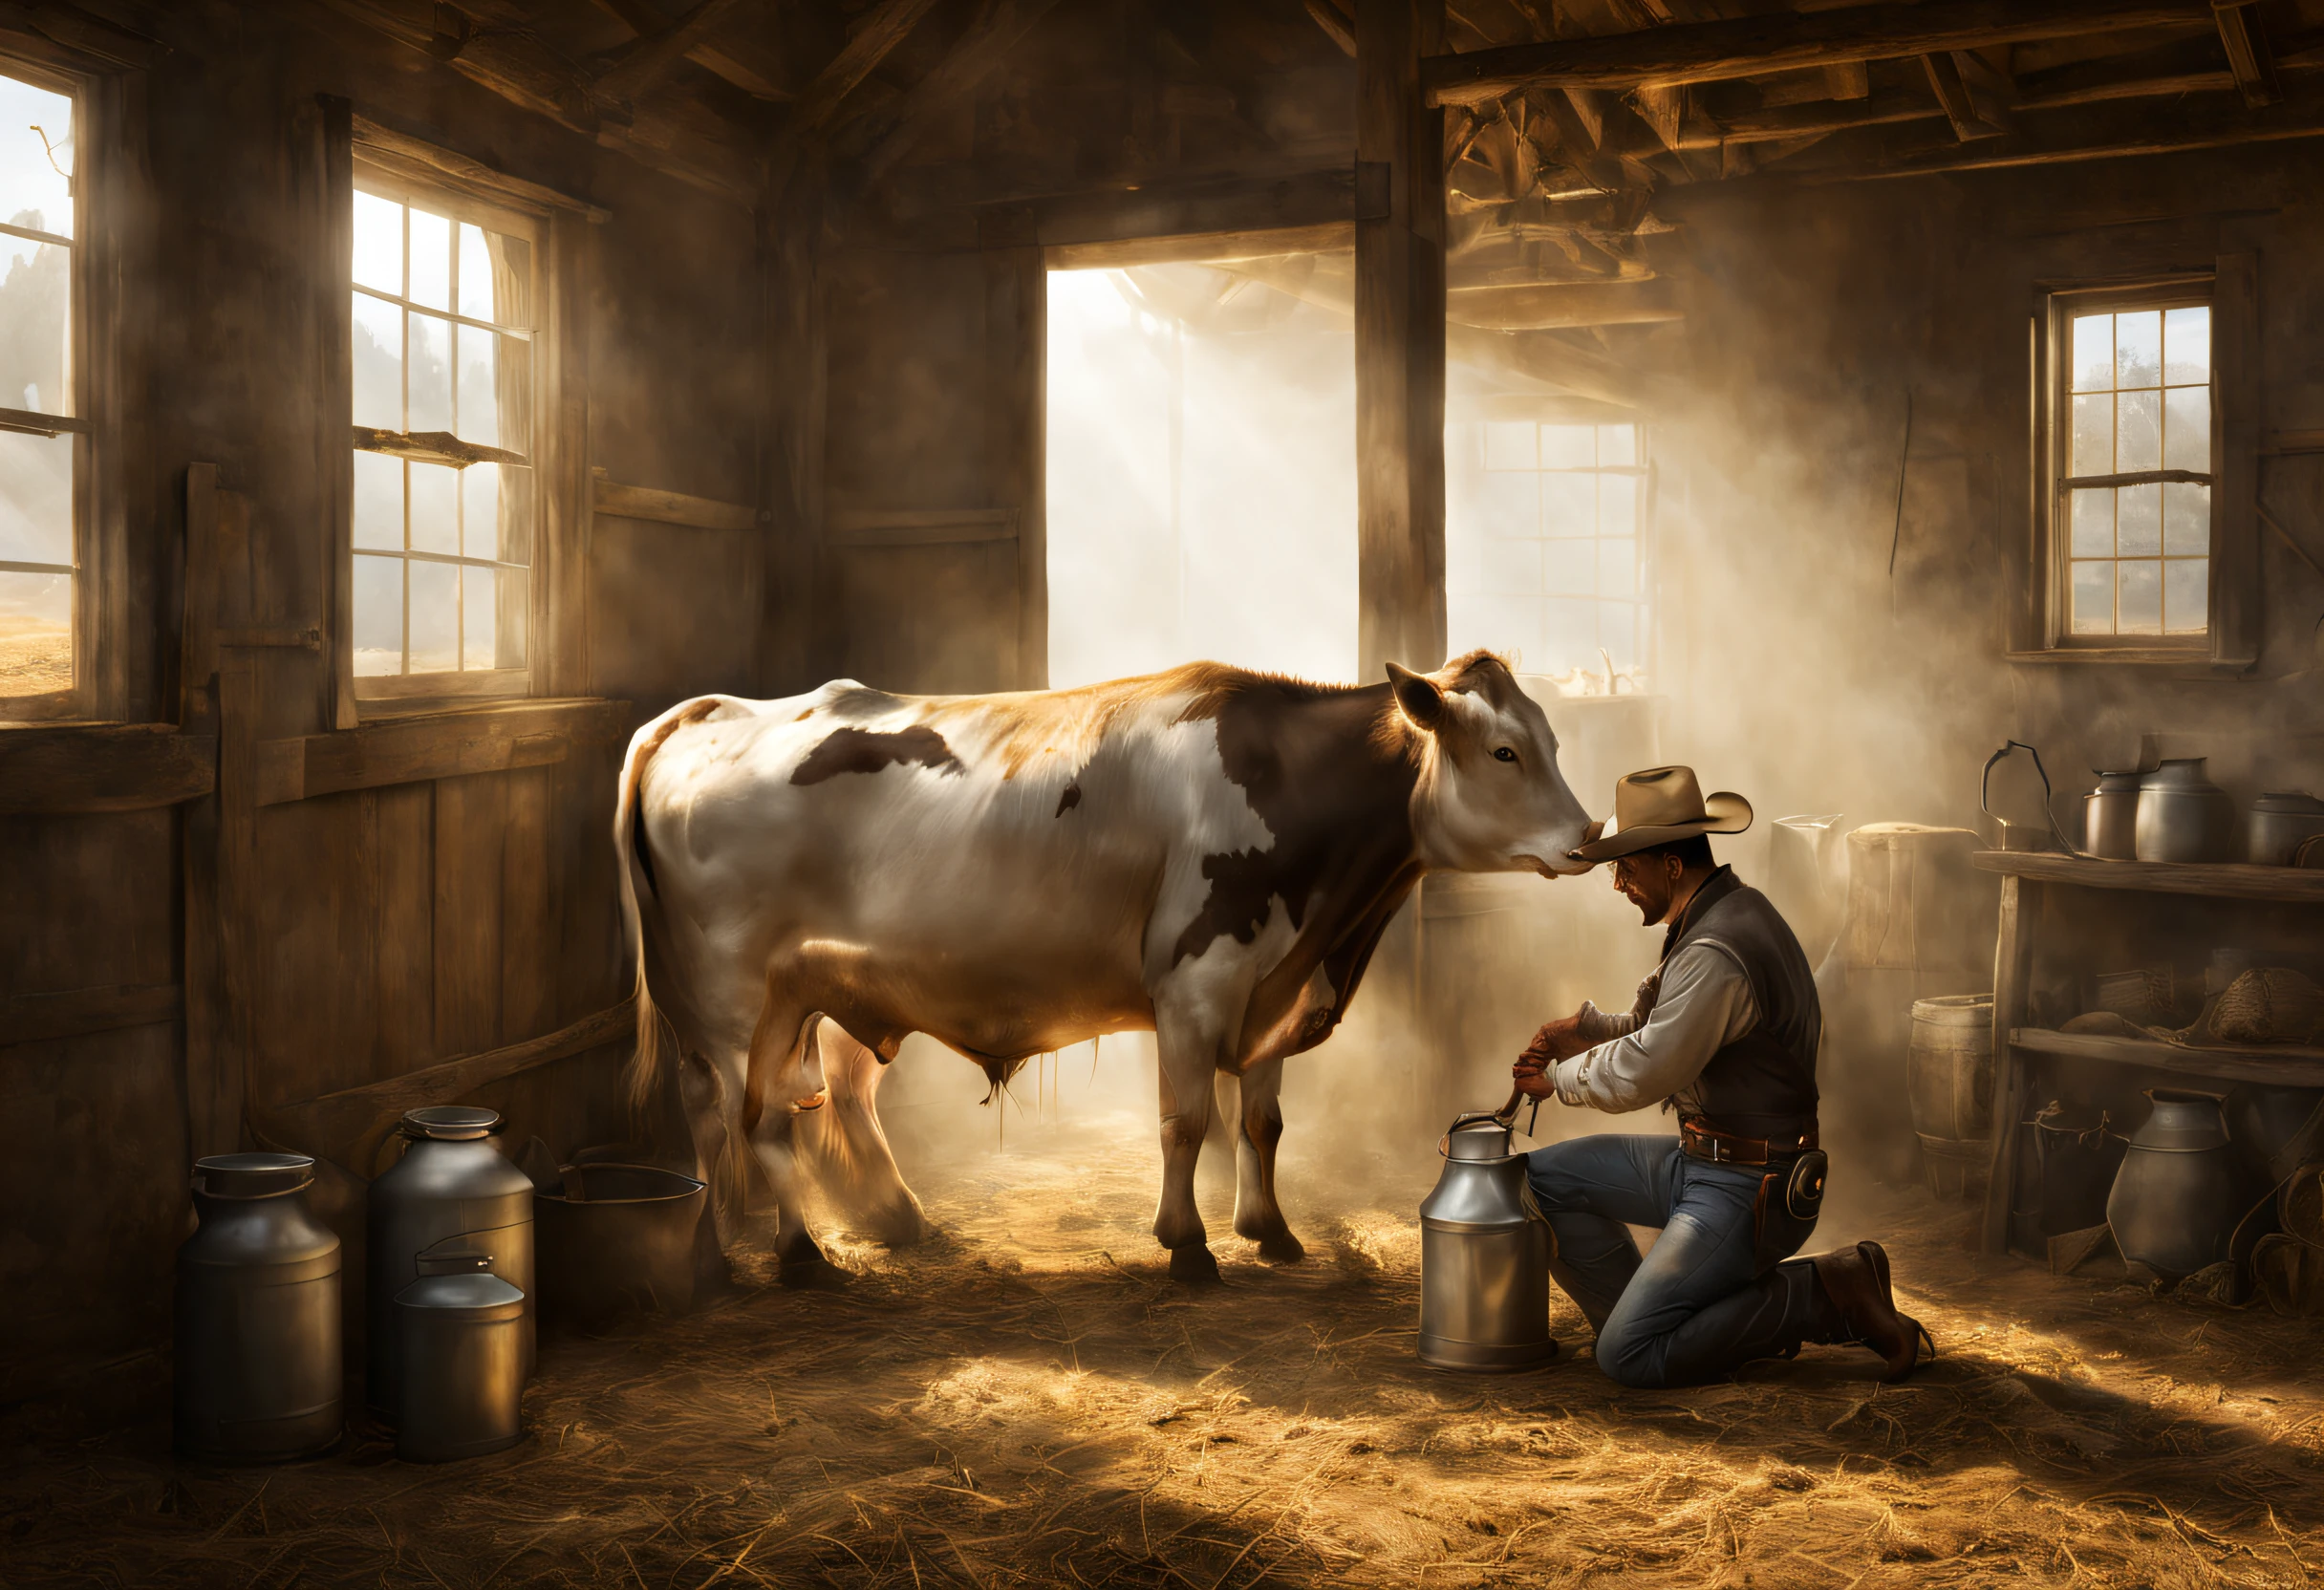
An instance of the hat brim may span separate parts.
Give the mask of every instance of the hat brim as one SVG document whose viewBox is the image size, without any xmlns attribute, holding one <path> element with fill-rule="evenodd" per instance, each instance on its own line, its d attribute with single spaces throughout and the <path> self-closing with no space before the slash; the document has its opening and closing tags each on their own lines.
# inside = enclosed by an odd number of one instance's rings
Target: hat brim
<svg viewBox="0 0 2324 1590">
<path fill-rule="evenodd" d="M 1739 833 L 1749 828 L 1754 817 L 1749 802 L 1737 793 L 1722 791 L 1706 796 L 1704 819 L 1674 825 L 1643 826 L 1619 831 L 1585 844 L 1569 852 L 1570 857 L 1592 863 L 1608 861 L 1659 846 L 1700 835 Z"/>
</svg>

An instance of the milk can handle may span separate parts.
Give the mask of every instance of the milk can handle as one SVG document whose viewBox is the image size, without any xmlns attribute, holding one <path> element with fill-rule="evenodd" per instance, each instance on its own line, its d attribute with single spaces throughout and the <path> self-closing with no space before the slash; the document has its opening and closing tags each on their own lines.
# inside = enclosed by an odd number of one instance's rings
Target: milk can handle
<svg viewBox="0 0 2324 1590">
<path fill-rule="evenodd" d="M 2085 852 L 2067 839 L 2056 821 L 2054 790 L 2035 746 L 2011 739 L 1987 759 L 1981 773 L 1980 787 L 1980 809 L 1986 816 L 1996 816 L 1990 808 L 1990 779 L 1991 770 L 2014 749 L 2024 749 L 2030 754 L 2044 790 L 2044 815 L 2051 835 L 2064 852 L 2074 856 L 2084 856 Z"/>
</svg>

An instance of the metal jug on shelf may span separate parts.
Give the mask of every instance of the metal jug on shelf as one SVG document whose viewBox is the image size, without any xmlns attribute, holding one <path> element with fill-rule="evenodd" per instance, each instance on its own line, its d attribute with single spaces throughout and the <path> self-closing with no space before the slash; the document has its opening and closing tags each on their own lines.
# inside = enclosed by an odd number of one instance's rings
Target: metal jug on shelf
<svg viewBox="0 0 2324 1590">
<path fill-rule="evenodd" d="M 1997 849 L 2010 851 L 2037 851 L 2059 850 L 2071 854 L 2078 853 L 2058 827 L 2054 809 L 2055 794 L 2037 749 L 2031 744 L 2009 739 L 1986 760 L 1980 779 L 1980 810 L 1994 826 Z M 1996 767 L 2021 750 L 2028 755 L 2042 790 L 2042 821 L 2039 825 L 2009 819 L 1994 811 L 1990 805 L 1992 775 Z"/>
<path fill-rule="evenodd" d="M 2099 783 L 2084 796 L 2083 846 L 2089 855 L 2102 859 L 2126 860 L 2136 859 L 2136 833 L 2141 774 L 2138 769 L 2111 771 L 2094 770 Z"/>
<path fill-rule="evenodd" d="M 2154 1107 L 2147 1121 L 2132 1136 L 2107 1199 L 2106 1216 L 2123 1258 L 2141 1263 L 2175 1281 L 2227 1257 L 2230 1235 L 2243 1207 L 2219 1093 L 2156 1087 L 2145 1091 Z"/>
<path fill-rule="evenodd" d="M 174 1413 L 176 1446 L 189 1457 L 218 1462 L 280 1462 L 319 1455 L 336 1444 L 342 1428 L 341 1242 L 334 1233 L 312 1217 L 302 1195 L 313 1177 L 314 1160 L 293 1153 L 249 1152 L 204 1157 L 195 1164 L 192 1187 L 200 1225 L 176 1253 Z"/>
<path fill-rule="evenodd" d="M 2214 863 L 2228 860 L 2234 849 L 2237 811 L 2230 796 L 2205 777 L 2206 758 L 2166 759 L 2141 779 L 2137 812 L 2135 840 L 2136 859 L 2146 862 Z"/>
<path fill-rule="evenodd" d="M 367 1401 L 374 1413 L 392 1422 L 398 1412 L 400 1317 L 395 1300 L 421 1275 L 420 1259 L 432 1251 L 470 1247 L 491 1254 L 491 1272 L 515 1288 L 525 1301 L 520 1329 L 523 1371 L 529 1378 L 534 1351 L 533 1183 L 487 1141 L 503 1125 L 497 1111 L 473 1107 L 435 1106 L 407 1110 L 401 1128 L 409 1143 L 402 1157 L 370 1185 L 367 1217 Z"/>
<path fill-rule="evenodd" d="M 1456 1117 L 1438 1146 L 1446 1164 L 1438 1184 L 1422 1205 L 1422 1259 L 1419 1359 L 1432 1367 L 1502 1373 L 1534 1368 L 1553 1361 L 1560 1349 L 1547 1328 L 1552 1235 L 1527 1192 L 1524 1156 L 1514 1149 L 1516 1094 L 1502 1111 Z"/>
</svg>

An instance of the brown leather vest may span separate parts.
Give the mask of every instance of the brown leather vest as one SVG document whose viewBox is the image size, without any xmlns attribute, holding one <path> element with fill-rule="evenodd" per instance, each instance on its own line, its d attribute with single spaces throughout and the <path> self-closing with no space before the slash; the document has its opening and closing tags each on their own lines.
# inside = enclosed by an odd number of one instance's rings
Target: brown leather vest
<svg viewBox="0 0 2324 1590">
<path fill-rule="evenodd" d="M 1765 895 L 1742 883 L 1729 867 L 1722 866 L 1698 889 L 1681 919 L 1667 932 L 1663 959 L 1701 938 L 1712 953 L 1725 953 L 1740 966 L 1751 987 L 1758 1020 L 1749 1032 L 1716 1051 L 1695 1081 L 1673 1097 L 1681 1117 L 1718 1130 L 1752 1138 L 1793 1139 L 1816 1124 L 1818 1096 L 1815 1075 L 1820 1038 L 1820 1008 L 1811 968 L 1796 936 Z"/>
</svg>

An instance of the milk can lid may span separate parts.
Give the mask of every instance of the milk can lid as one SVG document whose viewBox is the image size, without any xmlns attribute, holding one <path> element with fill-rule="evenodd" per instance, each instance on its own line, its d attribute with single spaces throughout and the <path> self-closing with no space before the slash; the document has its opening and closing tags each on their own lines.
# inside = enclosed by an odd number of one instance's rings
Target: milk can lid
<svg viewBox="0 0 2324 1590">
<path fill-rule="evenodd" d="M 314 1161 L 311 1156 L 288 1152 L 255 1151 L 206 1156 L 195 1162 L 193 1181 L 194 1191 L 214 1198 L 264 1198 L 302 1190 L 312 1183 Z"/>
<path fill-rule="evenodd" d="M 478 1140 L 490 1135 L 500 1128 L 503 1119 L 495 1110 L 475 1107 L 452 1106 L 428 1106 L 406 1110 L 402 1118 L 402 1129 L 409 1138 L 447 1141 Z"/>
<path fill-rule="evenodd" d="M 486 1271 L 422 1276 L 398 1292 L 395 1300 L 398 1307 L 424 1310 L 435 1318 L 462 1318 L 483 1321 L 513 1318 L 521 1314 L 525 1294 L 517 1287 Z"/>
</svg>

